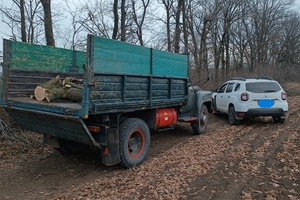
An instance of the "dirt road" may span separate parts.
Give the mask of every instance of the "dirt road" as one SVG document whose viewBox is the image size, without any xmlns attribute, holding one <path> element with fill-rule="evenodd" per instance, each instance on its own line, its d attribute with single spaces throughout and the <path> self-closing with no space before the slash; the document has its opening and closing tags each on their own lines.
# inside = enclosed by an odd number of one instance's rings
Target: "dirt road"
<svg viewBox="0 0 300 200">
<path fill-rule="evenodd" d="M 149 157 L 143 165 L 130 170 L 119 167 L 105 167 L 101 162 L 100 153 L 93 149 L 81 155 L 63 156 L 57 151 L 42 144 L 40 135 L 34 133 L 24 132 L 19 136 L 28 140 L 23 142 L 12 141 L 2 138 L 0 142 L 0 199 L 206 199 L 265 199 L 269 200 L 278 199 L 300 200 L 300 104 L 300 96 L 292 96 L 288 97 L 290 115 L 285 124 L 274 124 L 271 118 L 260 118 L 243 121 L 239 126 L 230 126 L 225 116 L 209 116 L 209 126 L 206 134 L 199 136 L 194 136 L 191 127 L 185 124 L 178 124 L 173 131 L 153 133 Z M 7 116 L 3 113 L 1 119 Z"/>
</svg>

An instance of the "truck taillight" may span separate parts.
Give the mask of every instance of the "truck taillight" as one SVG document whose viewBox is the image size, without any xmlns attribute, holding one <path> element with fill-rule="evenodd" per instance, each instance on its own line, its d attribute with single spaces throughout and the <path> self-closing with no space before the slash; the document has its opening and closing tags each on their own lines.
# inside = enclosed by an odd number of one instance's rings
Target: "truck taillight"
<svg viewBox="0 0 300 200">
<path fill-rule="evenodd" d="M 93 133 L 100 133 L 100 128 L 97 126 L 88 126 L 89 131 Z"/>
<path fill-rule="evenodd" d="M 248 101 L 249 97 L 248 93 L 242 93 L 241 96 L 241 100 L 244 101 Z"/>
<path fill-rule="evenodd" d="M 284 92 L 282 92 L 281 95 L 282 100 L 286 100 L 287 98 L 287 94 Z"/>
</svg>

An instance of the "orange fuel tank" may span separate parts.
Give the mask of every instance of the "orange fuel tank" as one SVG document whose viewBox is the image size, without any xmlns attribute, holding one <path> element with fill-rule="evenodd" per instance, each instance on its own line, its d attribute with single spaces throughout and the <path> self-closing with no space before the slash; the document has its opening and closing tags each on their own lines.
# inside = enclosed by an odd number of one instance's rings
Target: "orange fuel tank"
<svg viewBox="0 0 300 200">
<path fill-rule="evenodd" d="M 163 108 L 161 109 L 157 109 L 156 116 L 156 126 L 157 128 L 171 126 L 169 125 L 175 124 L 178 118 L 176 110 L 172 108 Z"/>
</svg>

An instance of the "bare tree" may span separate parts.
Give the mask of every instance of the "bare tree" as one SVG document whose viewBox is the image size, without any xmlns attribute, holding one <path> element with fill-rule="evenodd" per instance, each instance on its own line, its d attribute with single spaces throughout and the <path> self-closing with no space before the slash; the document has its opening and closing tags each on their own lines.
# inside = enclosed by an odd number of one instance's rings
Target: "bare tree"
<svg viewBox="0 0 300 200">
<path fill-rule="evenodd" d="M 280 36 L 277 41 L 278 46 L 274 46 L 273 49 L 272 53 L 277 56 L 276 62 L 287 64 L 299 65 L 300 63 L 300 17 L 298 13 L 292 13 L 283 21 L 282 25 L 282 29 L 279 31 Z"/>
<path fill-rule="evenodd" d="M 112 36 L 112 31 L 110 31 L 114 28 L 110 25 L 110 21 L 113 21 L 114 16 L 110 14 L 112 14 L 110 4 L 109 2 L 104 0 L 99 0 L 101 1 L 96 1 L 92 3 L 85 3 L 81 6 L 80 10 L 80 14 L 75 12 L 74 15 L 79 15 L 78 18 L 78 22 L 81 23 L 84 28 L 88 33 L 104 37 L 109 38 Z M 116 38 L 118 37 L 117 35 Z"/>
<path fill-rule="evenodd" d="M 82 12 L 82 8 L 75 5 L 75 6 L 68 2 L 65 2 L 65 10 L 68 14 L 66 15 L 69 15 L 71 28 L 66 30 L 60 34 L 60 38 L 64 37 L 63 40 L 64 38 L 63 44 L 64 42 L 64 48 L 70 48 L 73 50 L 77 49 L 84 50 L 84 48 L 86 44 L 86 34 L 79 34 L 84 31 L 83 30 L 83 22 L 80 17 L 77 13 L 81 13 Z"/>
<path fill-rule="evenodd" d="M 121 41 L 126 41 L 126 25 L 125 27 L 126 23 L 126 13 L 125 6 L 126 0 L 121 0 Z"/>
<path fill-rule="evenodd" d="M 53 33 L 52 21 L 51 4 L 51 0 L 40 0 L 42 4 L 44 12 L 44 23 L 45 31 L 46 41 L 48 46 L 55 46 L 55 43 Z"/>
<path fill-rule="evenodd" d="M 147 9 L 150 3 L 150 0 L 143 0 L 141 1 L 141 5 L 137 5 L 136 2 L 136 0 L 131 0 L 132 9 L 132 13 L 134 22 L 137 27 L 136 31 L 135 32 L 138 38 L 139 42 L 141 46 L 144 46 L 143 33 L 143 27 L 145 19 L 147 13 Z M 138 13 L 140 9 L 141 14 L 139 16 Z"/>
<path fill-rule="evenodd" d="M 22 42 L 27 42 L 26 37 L 26 30 L 25 15 L 25 4 L 24 0 L 20 0 L 19 9 L 20 7 L 21 21 L 21 36 Z"/>
<path fill-rule="evenodd" d="M 188 39 L 189 35 L 188 28 L 187 17 L 188 19 L 187 1 L 184 1 L 182 9 L 182 27 L 183 33 L 184 49 L 184 53 L 187 54 L 188 54 Z"/>
<path fill-rule="evenodd" d="M 213 25 L 217 23 L 217 18 L 220 7 L 213 1 L 200 1 L 188 0 L 187 10 L 188 14 L 187 19 L 188 26 L 190 34 L 189 36 L 191 39 L 189 46 L 190 52 L 193 57 L 193 60 L 198 73 L 197 74 L 198 77 L 204 72 L 208 70 L 209 64 L 209 55 L 211 58 L 214 51 L 212 50 L 213 44 L 212 39 L 213 33 Z"/>
<path fill-rule="evenodd" d="M 113 7 L 114 21 L 114 25 L 113 30 L 112 39 L 117 39 L 118 27 L 119 20 L 118 7 L 118 0 L 114 0 Z"/>
<path fill-rule="evenodd" d="M 157 2 L 160 4 L 163 4 L 166 12 L 166 18 L 165 20 L 160 18 L 159 20 L 163 22 L 164 23 L 166 27 L 167 45 L 167 49 L 170 53 L 172 50 L 172 46 L 171 29 L 171 20 L 173 16 L 173 10 L 175 0 L 162 0 Z"/>
<path fill-rule="evenodd" d="M 41 20 L 39 16 L 41 12 L 40 4 L 40 0 L 26 0 L 28 1 L 20 0 L 13 0 L 13 5 L 10 7 L 1 7 L 0 10 L 4 15 L 5 17 L 2 21 L 8 25 L 11 29 L 12 38 L 16 40 L 21 39 L 21 41 L 26 42 L 33 43 L 39 41 L 41 30 L 40 25 L 41 27 Z"/>
<path fill-rule="evenodd" d="M 175 36 L 174 41 L 175 39 L 174 44 L 174 51 L 175 53 L 179 53 L 180 49 L 179 42 L 180 44 L 180 36 L 181 32 L 180 23 L 180 18 L 181 12 L 184 6 L 183 7 L 184 1 L 185 0 L 178 0 L 177 11 L 176 9 L 175 24 Z"/>
</svg>

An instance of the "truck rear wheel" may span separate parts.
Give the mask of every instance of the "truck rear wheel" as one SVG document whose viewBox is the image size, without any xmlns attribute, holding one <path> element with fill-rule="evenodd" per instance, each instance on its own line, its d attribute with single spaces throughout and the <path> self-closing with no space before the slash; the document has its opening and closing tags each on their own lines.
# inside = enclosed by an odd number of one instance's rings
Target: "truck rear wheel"
<svg viewBox="0 0 300 200">
<path fill-rule="evenodd" d="M 200 135 L 204 133 L 206 131 L 208 118 L 208 110 L 206 106 L 206 105 L 203 104 L 201 107 L 201 109 L 199 113 L 198 114 L 198 120 L 195 120 L 197 121 L 191 123 L 191 125 L 193 129 L 194 134 L 196 135 Z"/>
<path fill-rule="evenodd" d="M 147 125 L 143 120 L 136 118 L 129 118 L 127 119 L 121 123 L 120 128 L 120 158 L 121 160 L 120 165 L 124 167 L 131 168 L 137 165 L 139 165 L 143 163 L 146 158 L 147 157 L 150 146 L 150 133 L 149 129 Z"/>
</svg>

